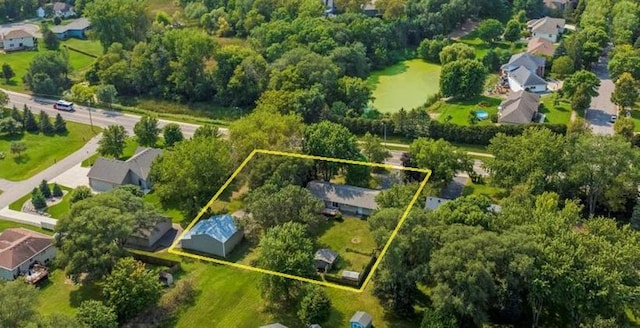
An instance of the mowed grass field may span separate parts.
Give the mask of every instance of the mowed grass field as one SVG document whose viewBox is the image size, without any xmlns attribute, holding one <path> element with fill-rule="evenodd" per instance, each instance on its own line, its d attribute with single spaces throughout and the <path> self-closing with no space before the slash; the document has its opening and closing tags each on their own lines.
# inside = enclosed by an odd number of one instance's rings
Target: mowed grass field
<svg viewBox="0 0 640 328">
<path fill-rule="evenodd" d="M 0 137 L 0 152 L 4 152 L 6 156 L 3 160 L 0 160 L 0 178 L 14 181 L 18 181 L 26 179 L 54 164 L 56 161 L 61 160 L 79 149 L 94 136 L 101 132 L 101 128 L 94 127 L 92 131 L 91 126 L 72 122 L 67 122 L 67 126 L 68 132 L 63 135 L 58 134 L 50 135 L 26 133 L 17 136 L 7 137 Z M 19 157 L 11 154 L 10 147 L 12 141 L 20 141 L 25 142 L 27 149 Z"/>
<path fill-rule="evenodd" d="M 461 37 L 458 42 L 464 43 L 474 48 L 477 59 L 482 59 L 490 49 L 502 49 L 509 50 L 513 53 L 517 53 L 521 51 L 525 48 L 525 44 L 521 43 L 513 43 L 501 41 L 492 43 L 485 42 L 478 37 L 477 31 L 474 31 L 463 37 Z"/>
<path fill-rule="evenodd" d="M 23 92 L 28 91 L 22 80 L 32 60 L 38 53 L 48 51 L 44 46 L 43 41 L 39 40 L 40 45 L 38 51 L 19 51 L 6 54 L 0 54 L 0 65 L 6 63 L 11 66 L 15 73 L 15 76 L 8 84 L 4 79 L 0 79 L 0 87 L 19 92 Z M 102 54 L 102 47 L 98 41 L 90 40 L 69 39 L 61 42 L 60 50 L 64 48 L 63 45 L 67 45 L 94 55 L 98 56 Z M 73 70 L 72 74 L 83 72 L 91 67 L 95 61 L 95 58 L 73 51 L 69 51 L 69 60 Z"/>
<path fill-rule="evenodd" d="M 345 217 L 342 222 L 334 220 L 330 220 L 325 223 L 323 228 L 326 229 L 318 239 L 318 244 L 328 248 L 338 253 L 339 257 L 337 267 L 334 269 L 341 270 L 362 271 L 369 261 L 370 257 L 360 253 L 369 254 L 375 249 L 375 243 L 372 235 L 369 230 L 368 221 L 353 217 Z M 359 253 L 349 251 L 347 249 L 357 250 Z"/>
<path fill-rule="evenodd" d="M 380 71 L 373 72 L 368 80 L 373 90 L 373 95 L 374 99 L 371 105 L 378 110 L 384 113 L 393 113 L 398 111 L 402 108 L 409 110 L 415 108 L 424 104 L 428 97 L 437 93 L 439 89 L 440 66 L 432 63 L 428 63 L 420 59 L 404 61 Z"/>
<path fill-rule="evenodd" d="M 437 120 L 441 122 L 447 122 L 459 125 L 470 125 L 469 118 L 469 113 L 472 111 L 478 110 L 487 112 L 490 116 L 497 113 L 497 107 L 502 101 L 500 98 L 482 96 L 468 100 L 464 100 L 446 101 L 442 100 L 437 102 L 429 108 L 429 110 L 438 114 Z M 490 119 L 485 119 L 478 122 L 477 125 L 489 125 L 493 124 Z"/>
<path fill-rule="evenodd" d="M 554 95 L 543 95 L 541 98 L 541 105 L 539 109 L 540 113 L 545 114 L 545 123 L 562 124 L 568 124 L 570 120 L 572 111 L 571 106 L 569 102 L 563 99 L 559 100 L 557 105 L 554 104 Z"/>
</svg>

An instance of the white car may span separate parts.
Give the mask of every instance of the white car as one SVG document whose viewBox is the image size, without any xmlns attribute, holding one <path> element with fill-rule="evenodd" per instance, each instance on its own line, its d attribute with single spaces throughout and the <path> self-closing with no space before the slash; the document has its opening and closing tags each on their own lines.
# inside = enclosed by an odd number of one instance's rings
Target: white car
<svg viewBox="0 0 640 328">
<path fill-rule="evenodd" d="M 617 115 L 611 115 L 610 119 L 610 123 L 615 123 L 617 119 Z"/>
<path fill-rule="evenodd" d="M 71 102 L 70 102 L 63 100 L 58 100 L 53 106 L 54 109 L 60 110 L 69 111 L 69 112 L 74 111 L 74 104 Z"/>
</svg>

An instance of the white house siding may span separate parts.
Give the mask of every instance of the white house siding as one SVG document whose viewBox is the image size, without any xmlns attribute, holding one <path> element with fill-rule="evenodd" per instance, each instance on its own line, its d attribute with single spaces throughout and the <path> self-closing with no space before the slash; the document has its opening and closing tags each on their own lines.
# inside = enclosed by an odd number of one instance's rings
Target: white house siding
<svg viewBox="0 0 640 328">
<path fill-rule="evenodd" d="M 533 37 L 537 37 L 545 39 L 550 41 L 556 44 L 558 35 L 556 34 L 546 34 L 534 32 L 533 35 Z"/>
<path fill-rule="evenodd" d="M 100 192 L 104 192 L 109 191 L 117 187 L 118 186 L 111 183 L 99 180 L 90 178 L 89 180 L 91 188 L 96 191 Z"/>
<path fill-rule="evenodd" d="M 55 256 L 57 250 L 54 246 L 50 246 L 42 252 L 38 254 L 29 260 L 23 263 L 13 271 L 8 270 L 4 268 L 0 268 L 0 278 L 3 280 L 13 280 L 21 273 L 26 273 L 31 265 L 35 262 L 43 263 L 50 261 L 52 261 Z"/>
<path fill-rule="evenodd" d="M 32 37 L 25 37 L 23 38 L 9 39 L 5 39 L 3 44 L 5 51 L 19 50 L 25 48 L 31 48 L 35 47 L 34 38 Z"/>
<path fill-rule="evenodd" d="M 511 77 L 508 77 L 508 81 L 510 89 L 514 92 L 519 92 L 517 91 L 525 90 L 526 89 L 522 86 L 516 81 Z M 542 84 L 538 85 L 531 85 L 526 87 L 527 91 L 532 92 L 542 92 L 546 91 L 546 84 Z"/>
<path fill-rule="evenodd" d="M 224 249 L 223 244 L 219 241 L 207 235 L 194 235 L 189 239 L 183 239 L 181 242 L 182 248 L 199 252 L 219 256 L 224 258 Z"/>
<path fill-rule="evenodd" d="M 523 90 L 523 87 L 514 79 L 510 76 L 508 78 L 509 87 L 513 92 L 517 92 Z"/>
</svg>

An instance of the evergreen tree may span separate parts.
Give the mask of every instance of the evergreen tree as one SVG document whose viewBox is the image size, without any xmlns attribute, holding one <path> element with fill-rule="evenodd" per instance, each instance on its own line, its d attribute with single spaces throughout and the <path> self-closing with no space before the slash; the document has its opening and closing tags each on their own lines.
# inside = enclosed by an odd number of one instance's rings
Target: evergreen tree
<svg viewBox="0 0 640 328">
<path fill-rule="evenodd" d="M 56 197 L 61 197 L 63 196 L 63 192 L 60 186 L 56 183 L 54 183 L 52 191 L 53 196 Z"/>
<path fill-rule="evenodd" d="M 26 131 L 31 132 L 35 132 L 39 131 L 40 128 L 33 114 L 26 104 L 25 103 L 23 110 L 23 126 Z"/>
<path fill-rule="evenodd" d="M 66 124 L 65 120 L 62 117 L 60 113 L 59 112 L 56 116 L 54 124 L 54 129 L 56 133 L 63 133 L 67 131 Z"/>
<path fill-rule="evenodd" d="M 49 188 L 47 180 L 42 180 L 40 185 L 39 188 L 42 194 L 45 198 L 50 198 L 52 194 L 51 191 L 51 189 Z"/>
<path fill-rule="evenodd" d="M 23 119 L 22 115 L 19 111 L 15 105 L 14 105 L 11 110 L 10 116 L 15 120 L 18 122 L 23 123 Z"/>
<path fill-rule="evenodd" d="M 2 77 L 4 78 L 6 83 L 8 84 L 13 77 L 15 77 L 15 73 L 10 65 L 6 63 L 5 62 L 2 66 Z"/>
<path fill-rule="evenodd" d="M 35 189 L 35 193 L 32 193 L 32 201 L 31 199 L 33 206 L 37 209 L 43 209 L 47 207 L 46 200 L 44 196 L 40 190 L 39 189 Z"/>
<path fill-rule="evenodd" d="M 39 121 L 40 131 L 44 133 L 45 134 L 50 134 L 54 132 L 54 127 L 51 121 L 49 116 L 46 112 L 42 111 L 41 110 L 39 117 Z"/>
</svg>

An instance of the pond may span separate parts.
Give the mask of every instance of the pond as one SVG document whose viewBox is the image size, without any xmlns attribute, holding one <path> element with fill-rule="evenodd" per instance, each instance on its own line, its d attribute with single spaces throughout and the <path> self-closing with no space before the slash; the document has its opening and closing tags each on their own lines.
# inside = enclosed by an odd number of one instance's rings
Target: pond
<svg viewBox="0 0 640 328">
<path fill-rule="evenodd" d="M 435 64 L 425 62 L 421 59 L 413 59 L 404 61 L 379 71 L 373 72 L 368 81 L 372 87 L 374 100 L 370 105 L 374 108 L 384 113 L 393 113 L 398 111 L 402 108 L 409 110 L 424 104 L 428 97 L 437 93 L 439 88 L 440 66 Z"/>
</svg>

